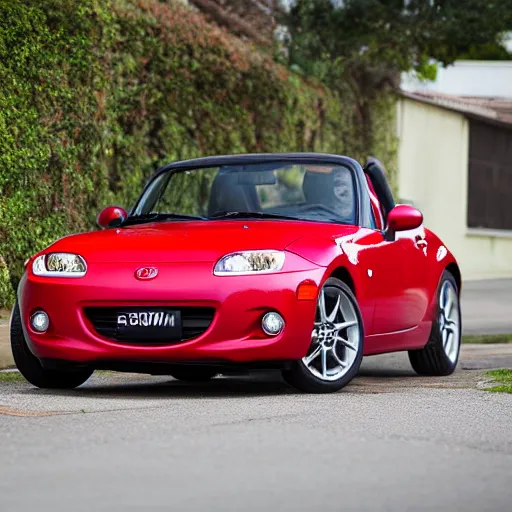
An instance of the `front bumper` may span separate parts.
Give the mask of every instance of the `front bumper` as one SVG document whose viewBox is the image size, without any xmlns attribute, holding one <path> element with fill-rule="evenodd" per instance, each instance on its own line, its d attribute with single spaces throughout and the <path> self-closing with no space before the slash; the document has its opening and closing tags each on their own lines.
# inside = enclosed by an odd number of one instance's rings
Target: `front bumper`
<svg viewBox="0 0 512 512">
<path fill-rule="evenodd" d="M 305 356 L 309 347 L 316 306 L 316 300 L 297 300 L 296 289 L 303 280 L 311 280 L 320 285 L 325 270 L 301 260 L 299 269 L 289 272 L 263 275 L 218 277 L 213 275 L 211 263 L 204 262 L 159 264 L 159 278 L 146 282 L 137 281 L 133 276 L 140 264 L 131 263 L 115 264 L 96 264 L 90 268 L 86 276 L 80 279 L 35 277 L 28 269 L 20 283 L 19 300 L 25 334 L 30 350 L 40 359 L 53 359 L 85 363 L 100 361 L 160 362 L 219 361 L 238 363 L 298 359 Z M 103 337 L 96 331 L 84 312 L 85 307 L 116 307 L 120 306 L 210 307 L 215 309 L 213 321 L 204 333 L 191 340 L 165 345 L 152 346 L 128 344 Z M 260 324 L 263 314 L 271 310 L 278 311 L 287 323 L 282 333 L 275 337 L 264 335 Z M 50 316 L 50 328 L 43 334 L 32 331 L 29 322 L 30 317 L 36 309 L 43 309 Z"/>
</svg>

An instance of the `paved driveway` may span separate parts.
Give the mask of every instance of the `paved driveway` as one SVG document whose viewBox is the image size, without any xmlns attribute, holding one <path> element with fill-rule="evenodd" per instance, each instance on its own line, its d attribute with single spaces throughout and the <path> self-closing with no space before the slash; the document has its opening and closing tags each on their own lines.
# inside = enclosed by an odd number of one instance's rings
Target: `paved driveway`
<svg viewBox="0 0 512 512">
<path fill-rule="evenodd" d="M 163 377 L 99 373 L 78 390 L 64 392 L 35 389 L 22 381 L 0 381 L 0 488 L 1 510 L 32 511 L 190 510 L 199 511 L 321 510 L 325 511 L 356 510 L 416 511 L 421 510 L 508 511 L 512 502 L 512 395 L 493 394 L 481 389 L 487 378 L 482 368 L 512 366 L 512 345 L 493 346 L 464 346 L 458 371 L 446 378 L 424 378 L 414 375 L 404 353 L 365 358 L 359 377 L 341 393 L 315 396 L 294 393 L 274 372 L 258 376 L 216 379 L 207 385 L 189 385 Z M 510 331 L 510 311 L 503 304 L 512 304 L 511 290 L 503 281 L 465 285 L 463 298 L 465 332 Z"/>
<path fill-rule="evenodd" d="M 190 385 L 159 377 L 100 374 L 78 390 L 68 392 L 40 391 L 20 382 L 0 384 L 0 435 L 2 450 L 0 472 L 1 509 L 6 511 L 175 510 L 205 511 L 318 510 L 328 511 L 357 510 L 415 511 L 419 510 L 510 511 L 512 462 L 512 395 L 495 395 L 477 388 L 485 378 L 481 371 L 460 369 L 448 378 L 421 378 L 413 375 L 404 354 L 367 358 L 359 377 L 342 392 L 330 395 L 297 395 L 275 374 L 214 380 L 208 385 Z"/>
</svg>

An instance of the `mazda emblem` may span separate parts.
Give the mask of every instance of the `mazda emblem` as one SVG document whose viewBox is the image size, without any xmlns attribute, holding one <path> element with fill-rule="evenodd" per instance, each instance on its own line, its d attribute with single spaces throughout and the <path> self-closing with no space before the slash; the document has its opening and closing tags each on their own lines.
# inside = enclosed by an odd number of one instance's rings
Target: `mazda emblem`
<svg viewBox="0 0 512 512">
<path fill-rule="evenodd" d="M 140 280 L 150 280 L 155 278 L 158 274 L 158 268 L 154 267 L 144 267 L 137 269 L 135 273 L 135 277 Z"/>
</svg>

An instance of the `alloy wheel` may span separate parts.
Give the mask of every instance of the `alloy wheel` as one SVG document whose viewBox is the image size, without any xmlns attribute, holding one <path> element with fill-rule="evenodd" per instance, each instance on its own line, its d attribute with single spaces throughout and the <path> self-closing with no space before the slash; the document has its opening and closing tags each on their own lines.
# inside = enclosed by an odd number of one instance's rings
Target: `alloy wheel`
<svg viewBox="0 0 512 512">
<path fill-rule="evenodd" d="M 442 340 L 443 348 L 448 359 L 453 363 L 457 358 L 460 345 L 460 328 L 459 301 L 456 289 L 452 283 L 448 280 L 443 283 L 440 293 L 439 324 Z"/>
<path fill-rule="evenodd" d="M 302 359 L 303 364 L 312 375 L 324 381 L 336 381 L 345 375 L 352 367 L 356 359 L 361 341 L 361 330 L 357 314 L 353 303 L 343 290 L 335 286 L 324 286 L 320 292 L 317 305 L 316 315 L 310 348 L 307 355 Z"/>
</svg>

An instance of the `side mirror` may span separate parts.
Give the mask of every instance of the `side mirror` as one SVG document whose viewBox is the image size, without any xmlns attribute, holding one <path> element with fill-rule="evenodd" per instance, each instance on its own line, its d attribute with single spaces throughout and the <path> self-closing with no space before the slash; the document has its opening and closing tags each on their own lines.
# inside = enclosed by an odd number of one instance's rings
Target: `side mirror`
<svg viewBox="0 0 512 512">
<path fill-rule="evenodd" d="M 97 217 L 97 223 L 101 228 L 105 229 L 105 228 L 118 226 L 127 218 L 128 214 L 123 208 L 115 206 L 108 206 L 101 211 Z"/>
<path fill-rule="evenodd" d="M 389 213 L 387 219 L 388 226 L 386 230 L 386 240 L 394 240 L 396 232 L 416 229 L 422 225 L 423 221 L 423 216 L 420 211 L 409 205 L 401 204 L 394 207 Z"/>
</svg>

